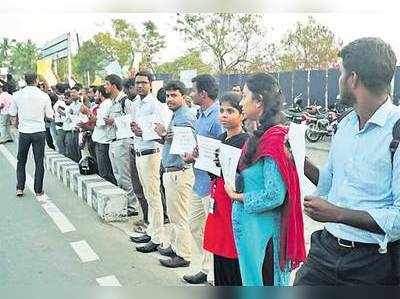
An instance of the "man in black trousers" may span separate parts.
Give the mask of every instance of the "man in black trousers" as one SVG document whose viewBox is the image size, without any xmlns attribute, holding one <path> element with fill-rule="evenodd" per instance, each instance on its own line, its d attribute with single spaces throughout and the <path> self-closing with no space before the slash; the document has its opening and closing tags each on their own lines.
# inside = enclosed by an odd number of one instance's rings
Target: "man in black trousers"
<svg viewBox="0 0 400 299">
<path fill-rule="evenodd" d="M 13 102 L 10 111 L 10 115 L 14 117 L 18 116 L 19 123 L 18 126 L 19 136 L 17 161 L 17 180 L 16 195 L 19 197 L 23 196 L 23 192 L 25 187 L 26 175 L 25 169 L 30 146 L 32 145 L 35 163 L 35 167 L 34 190 L 37 197 L 43 195 L 43 189 L 44 167 L 43 162 L 44 158 L 45 138 L 45 118 L 49 119 L 53 119 L 53 112 L 49 96 L 37 87 L 37 74 L 26 74 L 25 79 L 27 86 L 13 95 Z"/>
</svg>

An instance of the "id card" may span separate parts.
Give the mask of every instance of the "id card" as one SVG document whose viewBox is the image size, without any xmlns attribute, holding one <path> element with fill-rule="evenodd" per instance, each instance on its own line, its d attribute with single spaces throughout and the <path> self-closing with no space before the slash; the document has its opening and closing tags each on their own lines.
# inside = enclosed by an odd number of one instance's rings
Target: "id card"
<svg viewBox="0 0 400 299">
<path fill-rule="evenodd" d="M 214 214 L 215 212 L 215 200 L 212 198 L 210 198 L 209 203 L 208 211 L 210 214 Z"/>
</svg>

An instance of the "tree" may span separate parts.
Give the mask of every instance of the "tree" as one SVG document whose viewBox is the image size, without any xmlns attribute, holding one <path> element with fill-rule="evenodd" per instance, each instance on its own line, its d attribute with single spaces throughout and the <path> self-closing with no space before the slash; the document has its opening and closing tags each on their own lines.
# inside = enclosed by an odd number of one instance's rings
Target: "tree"
<svg viewBox="0 0 400 299">
<path fill-rule="evenodd" d="M 193 42 L 197 50 L 209 53 L 213 56 L 214 61 L 218 67 L 218 71 L 222 73 L 228 73 L 241 71 L 254 62 L 255 57 L 261 57 L 267 46 L 265 42 L 265 32 L 261 23 L 261 15 L 257 14 L 209 13 L 207 14 L 178 14 L 177 25 L 177 30 L 183 33 L 187 41 Z"/>
<path fill-rule="evenodd" d="M 289 31 L 280 43 L 281 49 L 282 51 L 279 58 L 279 69 L 281 70 L 288 71 L 298 69 L 312 69 L 327 68 L 336 62 L 338 52 L 341 46 L 341 42 L 329 28 L 318 23 L 313 17 L 309 17 L 307 22 L 304 24 L 300 22 L 296 24 L 294 29 Z"/>
<path fill-rule="evenodd" d="M 152 21 L 144 22 L 144 31 L 142 35 L 141 34 L 142 40 L 143 57 L 142 64 L 149 68 L 154 70 L 155 63 L 154 60 L 155 56 L 159 53 L 161 49 L 165 48 L 166 44 L 165 40 L 165 36 L 160 34 L 157 29 L 156 25 Z"/>
<path fill-rule="evenodd" d="M 25 73 L 35 71 L 36 67 L 36 63 L 38 58 L 39 53 L 37 47 L 32 41 L 28 40 L 27 42 L 17 42 L 13 45 L 11 49 L 10 62 L 10 71 L 16 79 L 22 79 Z"/>
<path fill-rule="evenodd" d="M 200 52 L 191 50 L 189 52 L 171 62 L 167 62 L 155 68 L 157 73 L 166 73 L 179 74 L 180 71 L 190 69 L 196 69 L 198 74 L 210 73 L 213 71 L 211 66 L 202 61 L 201 57 Z"/>
<path fill-rule="evenodd" d="M 73 69 L 76 73 L 77 79 L 81 82 L 86 82 L 85 79 L 88 71 L 90 78 L 94 78 L 98 70 L 104 69 L 107 63 L 107 55 L 103 51 L 99 51 L 96 42 L 93 40 L 90 40 L 83 42 L 76 55 L 73 60 Z"/>
<path fill-rule="evenodd" d="M 16 41 L 15 39 L 10 40 L 9 38 L 3 38 L 2 42 L 0 44 L 0 66 L 3 67 L 9 67 L 10 65 L 10 59 L 12 47 Z"/>
</svg>

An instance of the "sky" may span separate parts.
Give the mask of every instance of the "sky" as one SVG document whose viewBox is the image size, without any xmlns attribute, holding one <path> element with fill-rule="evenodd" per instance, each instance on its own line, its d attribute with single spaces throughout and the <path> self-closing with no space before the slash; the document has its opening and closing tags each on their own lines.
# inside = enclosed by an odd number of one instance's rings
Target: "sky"
<svg viewBox="0 0 400 299">
<path fill-rule="evenodd" d="M 102 12 L 50 11 L 45 10 L 30 12 L 12 9 L 6 12 L 0 10 L 0 38 L 5 37 L 14 38 L 18 40 L 25 40 L 30 39 L 40 46 L 52 39 L 67 32 L 78 33 L 81 42 L 90 38 L 98 32 L 110 30 L 112 18 L 123 18 L 136 26 L 140 30 L 144 21 L 151 20 L 155 22 L 161 33 L 167 37 L 167 47 L 159 54 L 158 62 L 170 61 L 183 54 L 191 46 L 184 39 L 182 34 L 173 30 L 177 14 L 172 12 L 136 13 L 108 13 Z M 377 36 L 382 38 L 392 46 L 400 60 L 400 41 L 397 24 L 398 15 L 390 12 L 345 12 L 339 11 L 314 13 L 306 12 L 285 12 L 278 11 L 263 13 L 263 21 L 268 33 L 267 38 L 275 42 L 280 40 L 288 30 L 292 28 L 297 21 L 305 21 L 310 14 L 317 19 L 317 21 L 329 27 L 345 44 L 357 38 L 367 36 Z"/>
</svg>

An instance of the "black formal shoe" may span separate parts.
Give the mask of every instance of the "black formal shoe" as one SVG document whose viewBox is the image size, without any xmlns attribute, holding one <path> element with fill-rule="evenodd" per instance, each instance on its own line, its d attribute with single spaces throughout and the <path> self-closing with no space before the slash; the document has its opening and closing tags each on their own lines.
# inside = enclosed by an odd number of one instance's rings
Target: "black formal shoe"
<svg viewBox="0 0 400 299">
<path fill-rule="evenodd" d="M 194 275 L 184 275 L 183 278 L 187 283 L 192 284 L 201 284 L 207 282 L 207 275 L 204 273 L 200 271 L 200 272 Z"/>
<path fill-rule="evenodd" d="M 135 237 L 131 236 L 130 239 L 132 242 L 137 243 L 146 243 L 150 242 L 151 238 L 151 237 L 145 234 L 144 235 L 137 237 Z"/>
<path fill-rule="evenodd" d="M 190 261 L 188 261 L 177 255 L 176 255 L 166 260 L 161 259 L 159 260 L 162 266 L 170 268 L 187 267 L 190 265 Z"/>
<path fill-rule="evenodd" d="M 160 246 L 159 245 L 158 249 L 157 249 L 160 254 L 164 256 L 171 257 L 175 256 L 176 255 L 174 251 L 172 250 L 171 246 L 167 247 L 168 248 L 163 248 Z"/>
<path fill-rule="evenodd" d="M 158 247 L 161 244 L 156 244 L 150 241 L 150 242 L 145 245 L 140 247 L 136 247 L 136 250 L 143 253 L 147 253 L 156 252 Z"/>
<path fill-rule="evenodd" d="M 134 216 L 138 216 L 139 214 L 137 210 L 133 207 L 128 207 L 127 210 L 127 216 L 129 217 Z"/>
<path fill-rule="evenodd" d="M 164 217 L 163 223 L 165 224 L 165 225 L 170 223 L 170 221 L 168 217 Z"/>
</svg>

